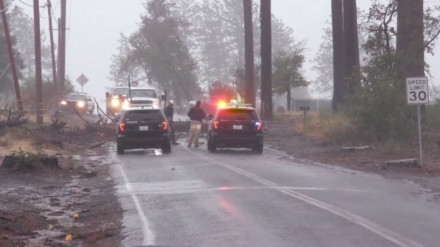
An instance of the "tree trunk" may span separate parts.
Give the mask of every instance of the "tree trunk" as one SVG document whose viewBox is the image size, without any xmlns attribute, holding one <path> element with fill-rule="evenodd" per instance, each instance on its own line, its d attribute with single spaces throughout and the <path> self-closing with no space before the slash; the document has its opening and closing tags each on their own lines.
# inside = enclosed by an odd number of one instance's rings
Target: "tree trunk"
<svg viewBox="0 0 440 247">
<path fill-rule="evenodd" d="M 19 79 L 18 75 L 18 71 L 16 66 L 16 62 L 13 48 L 12 39 L 10 32 L 7 16 L 7 9 L 5 4 L 3 0 L 0 0 L 0 10 L 2 18 L 3 26 L 5 34 L 5 37 L 7 45 L 9 58 L 11 69 L 14 86 L 16 97 L 17 105 L 19 109 L 20 114 L 24 115 L 24 109 L 22 97 L 20 89 Z"/>
<path fill-rule="evenodd" d="M 356 0 L 344 0 L 344 5 L 343 10 L 344 16 L 344 33 L 345 55 L 345 74 L 346 80 L 347 92 L 354 95 L 356 87 L 360 85 L 360 79 L 359 81 L 360 71 L 359 44 L 358 32 L 357 11 L 357 7 Z"/>
<path fill-rule="evenodd" d="M 345 85 L 344 54 L 344 40 L 343 17 L 343 7 L 342 0 L 332 0 L 332 20 L 333 42 L 333 59 L 334 81 L 334 86 L 332 107 L 335 112 L 337 112 L 344 101 L 345 95 Z"/>
<path fill-rule="evenodd" d="M 424 7 L 423 0 L 397 0 L 398 4 L 397 37 L 396 46 L 397 52 L 400 57 L 399 64 L 400 73 L 406 77 L 421 77 L 425 76 L 425 55 L 424 32 Z M 426 129 L 426 110 L 425 106 L 422 106 L 422 123 Z M 405 91 L 405 78 L 401 78 L 402 84 L 402 91 Z"/>
<path fill-rule="evenodd" d="M 287 98 L 287 110 L 289 113 L 292 109 L 291 108 L 292 99 L 291 94 L 291 89 L 290 84 L 286 94 Z"/>
<path fill-rule="evenodd" d="M 34 23 L 35 57 L 35 68 L 36 74 L 35 78 L 36 82 L 36 91 L 37 105 L 36 109 L 37 117 L 37 123 L 42 126 L 44 122 L 44 115 L 43 117 L 44 112 L 43 99 L 42 70 L 41 51 L 41 32 L 40 23 L 39 0 L 34 0 L 33 2 L 34 8 Z"/>
<path fill-rule="evenodd" d="M 264 120 L 271 120 L 273 117 L 272 86 L 272 44 L 271 11 L 271 0 L 260 0 L 261 26 L 261 113 Z"/>
<path fill-rule="evenodd" d="M 254 58 L 253 35 L 252 11 L 252 0 L 243 0 L 244 21 L 245 43 L 245 63 L 246 85 L 246 93 L 245 95 L 246 103 L 252 104 L 254 107 L 256 104 L 255 94 L 254 75 Z"/>
<path fill-rule="evenodd" d="M 397 51 L 402 58 L 401 68 L 404 75 L 408 77 L 425 76 L 425 67 L 424 54 L 425 50 L 424 43 L 424 17 L 423 0 L 398 0 L 398 16 L 397 33 L 398 31 L 397 40 Z"/>
</svg>

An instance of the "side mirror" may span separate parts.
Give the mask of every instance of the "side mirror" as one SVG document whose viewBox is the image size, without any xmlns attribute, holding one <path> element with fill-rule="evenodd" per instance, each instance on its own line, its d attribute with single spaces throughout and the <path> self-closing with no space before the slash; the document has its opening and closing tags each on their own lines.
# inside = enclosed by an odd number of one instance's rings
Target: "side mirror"
<svg viewBox="0 0 440 247">
<path fill-rule="evenodd" d="M 106 98 L 109 98 L 110 96 L 109 92 L 106 92 Z"/>
</svg>

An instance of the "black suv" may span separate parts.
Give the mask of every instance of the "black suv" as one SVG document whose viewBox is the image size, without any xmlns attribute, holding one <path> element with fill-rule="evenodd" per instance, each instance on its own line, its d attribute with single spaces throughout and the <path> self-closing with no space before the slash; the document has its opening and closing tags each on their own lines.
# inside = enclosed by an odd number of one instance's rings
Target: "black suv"
<svg viewBox="0 0 440 247">
<path fill-rule="evenodd" d="M 255 152 L 261 154 L 263 153 L 263 124 L 254 108 L 246 106 L 229 106 L 218 109 L 216 115 L 212 117 L 208 127 L 208 137 L 207 135 L 208 149 L 211 152 L 215 152 L 219 148 L 227 147 L 234 148 L 250 148 Z"/>
<path fill-rule="evenodd" d="M 123 154 L 125 150 L 143 148 L 161 148 L 163 153 L 171 153 L 171 145 L 169 124 L 162 110 L 157 108 L 145 107 L 138 107 L 136 108 L 123 110 L 117 127 L 117 154 Z"/>
</svg>

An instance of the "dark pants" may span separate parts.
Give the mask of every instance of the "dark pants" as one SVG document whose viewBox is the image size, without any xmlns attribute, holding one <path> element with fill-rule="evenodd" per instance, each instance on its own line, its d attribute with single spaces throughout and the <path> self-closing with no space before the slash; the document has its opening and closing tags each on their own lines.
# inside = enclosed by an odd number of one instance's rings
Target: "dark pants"
<svg viewBox="0 0 440 247">
<path fill-rule="evenodd" d="M 175 136 L 175 130 L 174 126 L 173 121 L 168 122 L 170 123 L 170 133 L 171 131 L 170 135 L 170 138 L 172 143 L 176 143 Z"/>
</svg>

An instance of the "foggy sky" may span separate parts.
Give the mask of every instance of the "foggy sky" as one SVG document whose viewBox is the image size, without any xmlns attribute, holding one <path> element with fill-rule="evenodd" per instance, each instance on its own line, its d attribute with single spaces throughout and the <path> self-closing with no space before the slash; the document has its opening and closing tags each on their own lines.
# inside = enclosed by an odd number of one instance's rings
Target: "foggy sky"
<svg viewBox="0 0 440 247">
<path fill-rule="evenodd" d="M 69 29 L 67 37 L 67 51 L 66 72 L 74 81 L 82 72 L 89 78 L 89 82 L 84 86 L 84 91 L 97 98 L 100 102 L 104 100 L 106 91 L 105 87 L 109 87 L 114 84 L 108 79 L 112 55 L 117 53 L 118 39 L 121 32 L 128 35 L 137 29 L 141 14 L 145 12 L 143 4 L 146 0 L 67 0 L 67 25 Z M 309 62 L 314 58 L 321 42 L 322 31 L 330 17 L 331 11 L 331 0 L 272 0 L 272 12 L 294 30 L 294 36 L 296 40 L 307 40 L 306 58 L 308 62 L 305 66 L 306 77 L 309 81 L 314 79 L 315 75 L 310 69 L 313 65 Z M 428 55 L 426 59 L 431 66 L 431 71 L 434 77 L 440 78 L 440 59 L 435 60 L 432 56 Z M 41 9 L 41 26 L 47 30 L 47 15 L 45 9 Z M 371 0 L 358 0 L 358 7 L 364 10 L 368 10 Z M 59 0 L 52 0 L 56 17 L 59 17 Z M 32 17 L 32 8 L 15 1 L 17 5 L 24 8 Z M 431 5 L 437 2 L 436 0 L 425 0 L 426 5 Z M 439 85 L 440 79 L 433 78 L 433 82 Z M 31 0 L 22 0 L 27 3 L 32 4 Z M 43 5 L 47 1 L 41 0 L 39 4 Z M 440 48 L 436 47 L 436 53 L 440 53 Z"/>
</svg>

